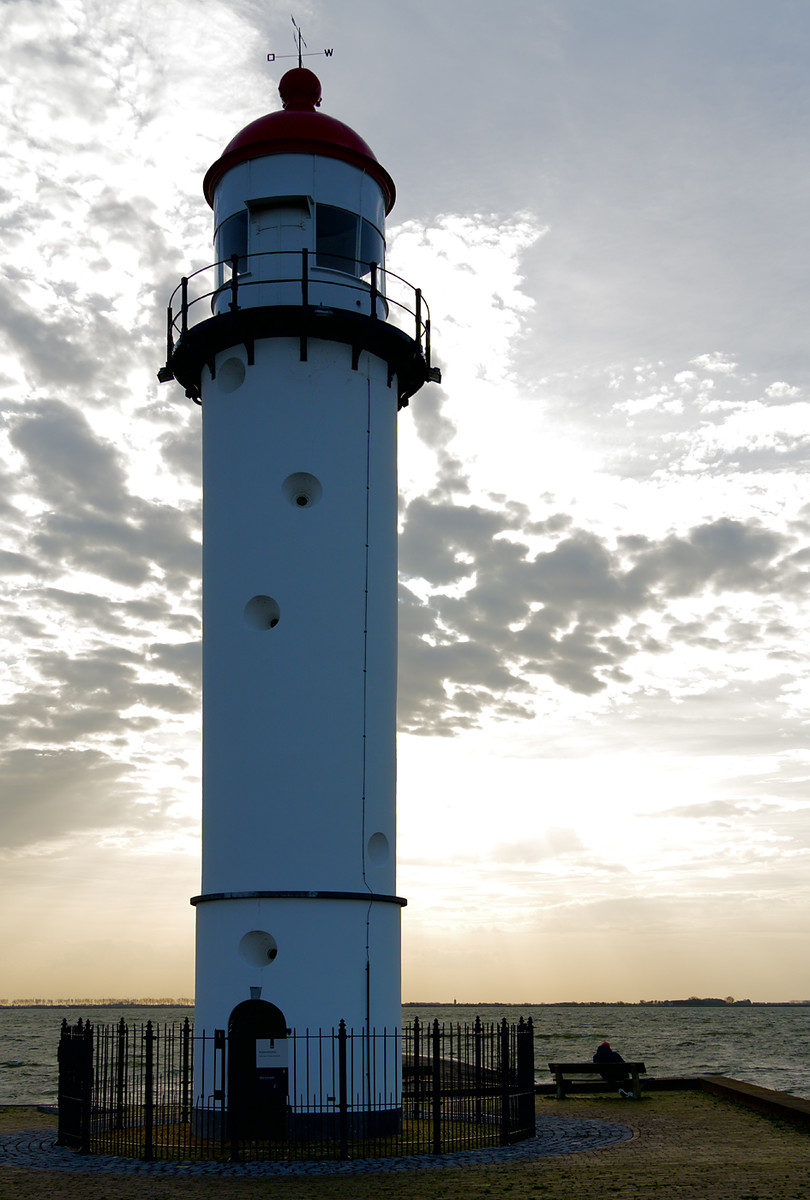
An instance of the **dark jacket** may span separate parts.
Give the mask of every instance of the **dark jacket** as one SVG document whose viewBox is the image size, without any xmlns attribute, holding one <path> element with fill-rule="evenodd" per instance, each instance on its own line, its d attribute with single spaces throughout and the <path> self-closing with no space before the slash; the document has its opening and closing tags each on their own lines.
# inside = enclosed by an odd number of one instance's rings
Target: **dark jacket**
<svg viewBox="0 0 810 1200">
<path fill-rule="evenodd" d="M 601 1043 L 593 1057 L 592 1061 L 600 1066 L 607 1066 L 611 1064 L 623 1064 L 624 1060 L 620 1054 L 610 1048 L 609 1044 Z M 622 1081 L 628 1078 L 627 1070 L 623 1070 L 618 1066 L 614 1065 L 611 1069 L 599 1071 L 605 1081 Z"/>
</svg>

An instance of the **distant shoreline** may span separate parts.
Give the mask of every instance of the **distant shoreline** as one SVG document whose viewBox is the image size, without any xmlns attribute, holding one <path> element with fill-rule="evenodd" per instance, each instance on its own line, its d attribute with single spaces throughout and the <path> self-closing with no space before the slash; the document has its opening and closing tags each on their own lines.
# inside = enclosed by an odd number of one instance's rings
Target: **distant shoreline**
<svg viewBox="0 0 810 1200">
<path fill-rule="evenodd" d="M 60 1009 L 74 1009 L 79 1008 L 88 1009 L 135 1008 L 164 1009 L 194 1008 L 194 1002 L 172 1003 L 174 1002 L 146 1003 L 135 1000 L 105 1001 L 101 1002 L 77 1000 L 78 1001 L 60 1001 L 56 1002 L 44 1001 L 36 1003 L 22 1003 L 0 1004 L 0 1011 L 32 1010 L 45 1009 L 51 1010 Z"/>
<path fill-rule="evenodd" d="M 453 1009 L 458 1008 L 604 1008 L 655 1007 L 676 1008 L 805 1007 L 810 1006 L 810 1001 L 756 1001 L 748 1000 L 732 1001 L 710 998 L 689 998 L 689 999 L 628 1002 L 624 1001 L 557 1001 L 553 1002 L 459 1001 L 412 1001 L 402 1002 L 401 1008 Z M 49 1001 L 43 1000 L 38 1002 L 0 1003 L 0 1011 L 47 1009 L 47 1010 L 140 1008 L 145 1009 L 187 1009 L 192 1012 L 194 1006 L 193 1001 L 142 1002 L 137 1000 L 73 1001 Z"/>
<path fill-rule="evenodd" d="M 736 1001 L 728 1001 L 711 998 L 691 998 L 687 999 L 640 1001 L 636 1002 L 616 1001 L 590 1001 L 518 1002 L 416 1001 L 402 1002 L 402 1008 L 420 1007 L 425 1008 L 452 1008 L 456 1007 L 475 1008 L 479 1007 L 496 1008 L 530 1008 L 597 1007 L 701 1007 L 724 1008 L 757 1007 L 803 1007 L 810 1006 L 810 1000 L 798 1001 L 753 1001 L 748 999 Z"/>
</svg>

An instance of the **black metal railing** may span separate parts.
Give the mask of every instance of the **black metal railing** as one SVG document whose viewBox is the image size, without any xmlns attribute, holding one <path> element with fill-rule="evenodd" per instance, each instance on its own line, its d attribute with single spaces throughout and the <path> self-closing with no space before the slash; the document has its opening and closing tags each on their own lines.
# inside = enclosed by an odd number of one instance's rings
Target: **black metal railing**
<svg viewBox="0 0 810 1200">
<path fill-rule="evenodd" d="M 412 337 L 429 370 L 431 366 L 431 326 L 429 308 L 421 292 L 402 277 L 376 263 L 346 258 L 346 272 L 318 266 L 317 258 L 305 247 L 300 251 L 269 251 L 246 255 L 237 255 L 208 265 L 184 277 L 171 296 L 167 311 L 167 365 L 171 363 L 176 344 L 194 326 L 222 309 L 234 313 L 244 305 L 250 306 L 264 303 L 256 289 L 292 287 L 290 303 L 300 304 L 304 309 L 324 307 L 313 303 L 313 287 L 323 288 L 323 295 L 351 293 L 354 303 L 349 311 L 362 313 L 375 321 L 388 319 Z M 287 260 L 294 264 L 294 269 L 286 269 Z M 223 278 L 226 268 L 230 270 L 230 278 Z M 344 256 L 330 254 L 330 261 Z M 269 305 L 282 303 L 278 298 Z"/>
<path fill-rule="evenodd" d="M 400 1031 L 351 1032 L 342 1021 L 336 1030 L 288 1034 L 285 1047 L 284 1092 L 269 1102 L 256 1098 L 252 1109 L 238 1121 L 227 1101 L 229 1040 L 224 1030 L 196 1033 L 188 1018 L 180 1026 L 128 1025 L 122 1019 L 117 1025 L 63 1024 L 59 1050 L 59 1142 L 83 1152 L 122 1155 L 148 1160 L 318 1160 L 442 1153 L 521 1141 L 535 1134 L 533 1022 L 458 1025 L 422 1024 L 417 1020 Z"/>
</svg>

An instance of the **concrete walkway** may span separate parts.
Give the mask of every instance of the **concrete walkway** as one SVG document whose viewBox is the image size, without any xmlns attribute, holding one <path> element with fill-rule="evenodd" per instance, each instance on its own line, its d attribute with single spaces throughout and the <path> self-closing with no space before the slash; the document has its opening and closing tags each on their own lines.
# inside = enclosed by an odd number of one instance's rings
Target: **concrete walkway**
<svg viewBox="0 0 810 1200">
<path fill-rule="evenodd" d="M 603 1149 L 632 1138 L 634 1132 L 624 1124 L 578 1117 L 544 1116 L 538 1118 L 536 1137 L 509 1147 L 493 1147 L 440 1155 L 409 1156 L 340 1162 L 328 1161 L 296 1163 L 254 1162 L 237 1164 L 204 1162 L 143 1162 L 139 1160 L 113 1156 L 81 1155 L 57 1145 L 54 1133 L 48 1130 L 21 1131 L 0 1136 L 0 1165 L 88 1174 L 109 1173 L 183 1177 L 208 1176 L 249 1177 L 357 1174 L 367 1172 L 393 1172 L 417 1169 L 519 1163 L 543 1157 Z"/>
<path fill-rule="evenodd" d="M 517 1147 L 472 1152 L 436 1159 L 428 1156 L 397 1162 L 309 1165 L 302 1174 L 285 1176 L 262 1163 L 240 1167 L 172 1164 L 158 1166 L 73 1155 L 55 1148 L 55 1117 L 30 1109 L 0 1108 L 0 1197 L 4 1200 L 459 1200 L 534 1200 L 570 1197 L 579 1200 L 708 1200 L 810 1200 L 810 1131 L 773 1113 L 754 1112 L 728 1097 L 700 1089 L 652 1092 L 641 1103 L 623 1101 L 617 1096 L 585 1096 L 564 1101 L 537 1098 L 537 1137 Z M 600 1130 L 621 1140 L 600 1141 Z"/>
</svg>

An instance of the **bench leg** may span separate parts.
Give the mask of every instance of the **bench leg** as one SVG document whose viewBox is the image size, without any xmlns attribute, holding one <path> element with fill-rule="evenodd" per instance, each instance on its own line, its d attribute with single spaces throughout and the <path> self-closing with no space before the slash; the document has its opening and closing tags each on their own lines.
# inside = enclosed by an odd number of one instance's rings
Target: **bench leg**
<svg viewBox="0 0 810 1200">
<path fill-rule="evenodd" d="M 631 1071 L 632 1089 L 632 1094 L 634 1099 L 641 1099 L 641 1095 L 642 1085 L 640 1081 L 638 1071 Z"/>
<path fill-rule="evenodd" d="M 556 1100 L 565 1100 L 565 1089 L 563 1076 L 558 1073 L 555 1075 L 556 1089 Z"/>
</svg>

